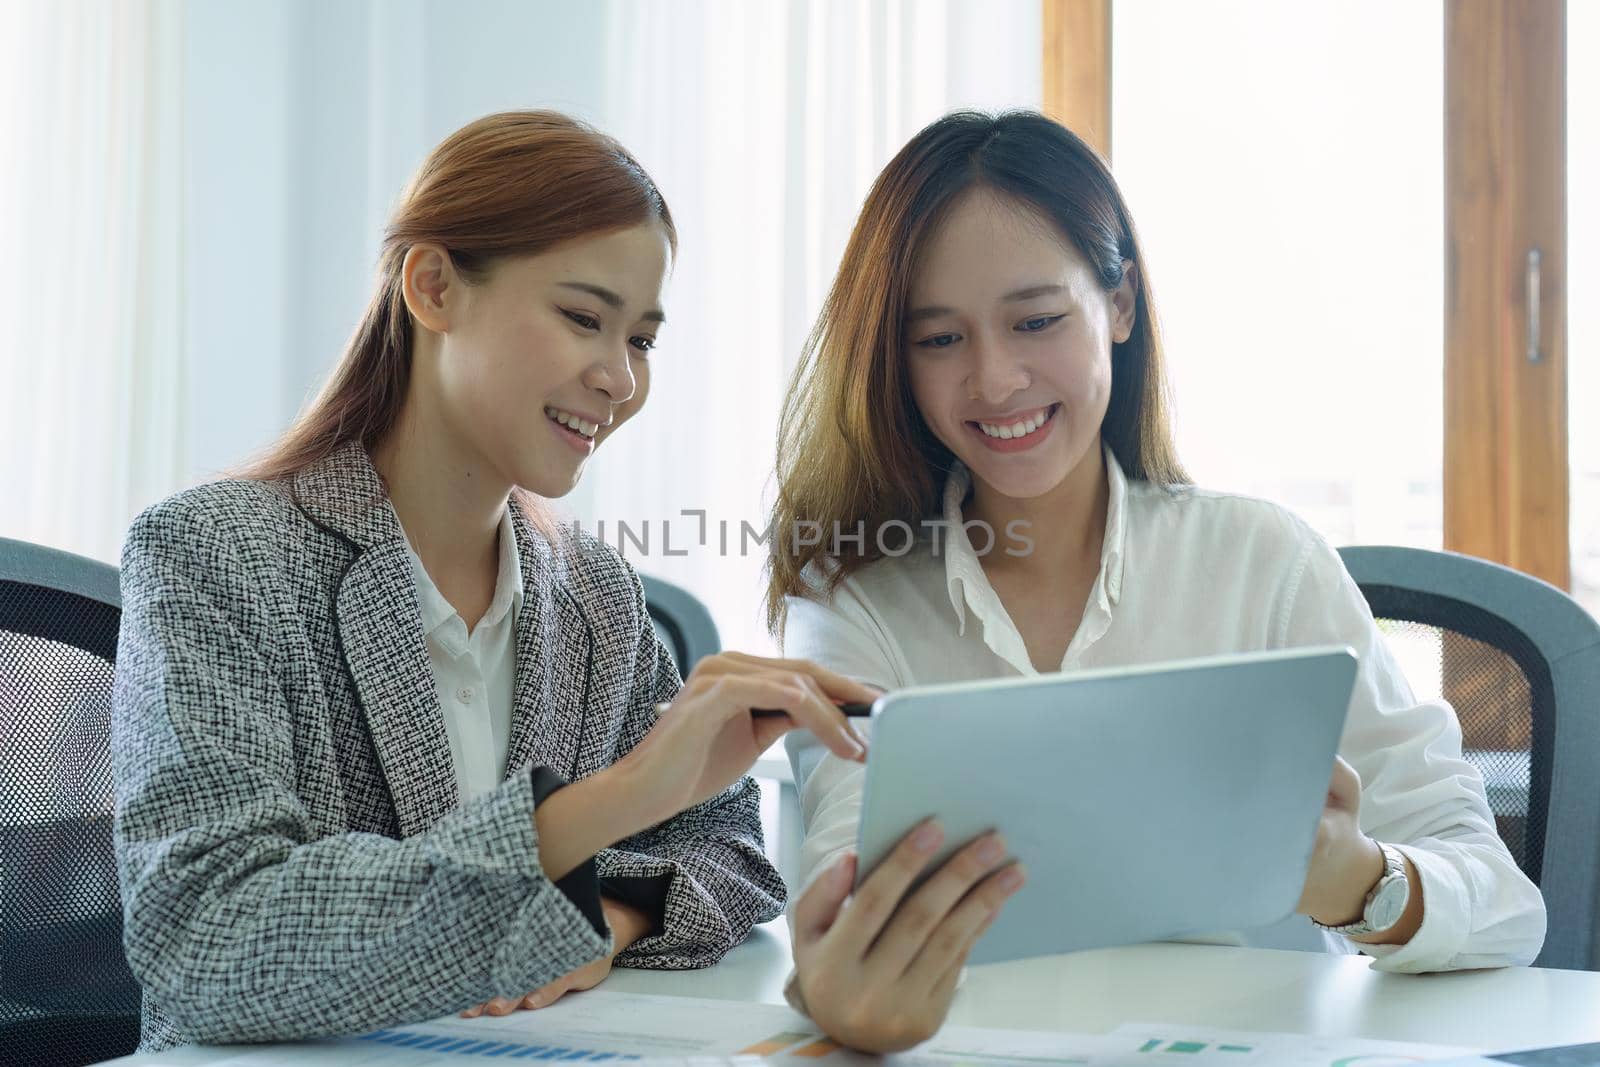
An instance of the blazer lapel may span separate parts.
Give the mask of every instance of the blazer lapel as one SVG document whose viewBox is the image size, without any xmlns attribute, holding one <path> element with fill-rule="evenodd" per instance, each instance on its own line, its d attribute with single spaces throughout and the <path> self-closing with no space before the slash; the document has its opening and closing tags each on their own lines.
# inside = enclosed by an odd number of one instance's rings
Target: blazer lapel
<svg viewBox="0 0 1600 1067">
<path fill-rule="evenodd" d="M 338 593 L 337 608 L 343 650 L 394 805 L 402 835 L 409 837 L 432 826 L 459 803 L 459 792 L 435 683 L 424 638 L 419 604 L 403 545 L 395 544 L 365 551 L 347 573 Z"/>
<path fill-rule="evenodd" d="M 402 836 L 412 836 L 432 826 L 459 803 L 459 791 L 422 628 L 420 607 L 401 530 L 377 473 L 360 445 L 352 443 L 295 478 L 296 500 L 312 519 L 353 543 L 360 551 L 336 590 L 336 609 L 341 647 L 391 796 Z"/>
<path fill-rule="evenodd" d="M 589 691 L 591 639 L 587 619 L 562 578 L 562 568 L 546 539 L 536 534 L 530 522 L 513 499 L 513 521 L 524 571 L 524 598 L 516 623 L 517 658 L 511 728 L 506 765 L 508 777 L 531 763 L 550 768 L 570 780 L 576 776 L 582 746 Z"/>
</svg>

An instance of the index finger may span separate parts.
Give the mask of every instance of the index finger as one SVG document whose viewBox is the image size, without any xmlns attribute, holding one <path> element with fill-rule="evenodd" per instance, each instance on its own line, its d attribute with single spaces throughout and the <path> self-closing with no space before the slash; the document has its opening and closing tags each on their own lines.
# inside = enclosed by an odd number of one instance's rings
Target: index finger
<svg viewBox="0 0 1600 1067">
<path fill-rule="evenodd" d="M 883 690 L 854 680 L 808 660 L 758 657 L 736 652 L 726 652 L 724 656 L 737 662 L 768 667 L 808 675 L 816 682 L 829 699 L 839 702 L 853 702 L 870 704 L 883 694 Z"/>
<path fill-rule="evenodd" d="M 845 758 L 864 761 L 867 749 L 864 739 L 858 735 L 841 709 L 830 701 L 815 679 L 804 672 L 796 671 L 786 676 L 791 682 L 794 697 L 778 709 L 784 711 L 797 726 L 808 730 L 831 750 Z"/>
</svg>

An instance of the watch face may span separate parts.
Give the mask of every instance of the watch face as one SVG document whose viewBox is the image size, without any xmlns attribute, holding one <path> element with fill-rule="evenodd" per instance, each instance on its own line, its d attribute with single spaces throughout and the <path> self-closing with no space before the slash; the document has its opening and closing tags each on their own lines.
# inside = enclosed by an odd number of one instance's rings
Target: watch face
<svg viewBox="0 0 1600 1067">
<path fill-rule="evenodd" d="M 1365 918 L 1375 931 L 1386 930 L 1398 922 L 1405 909 L 1408 896 L 1408 882 L 1403 878 L 1394 878 L 1379 888 L 1368 908 Z"/>
</svg>

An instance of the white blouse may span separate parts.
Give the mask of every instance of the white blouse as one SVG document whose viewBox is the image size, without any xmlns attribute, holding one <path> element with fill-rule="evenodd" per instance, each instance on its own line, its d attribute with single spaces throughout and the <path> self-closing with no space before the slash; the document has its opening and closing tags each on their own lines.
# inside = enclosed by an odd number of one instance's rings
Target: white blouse
<svg viewBox="0 0 1600 1067">
<path fill-rule="evenodd" d="M 1544 902 L 1496 834 L 1479 772 L 1462 757 L 1460 729 L 1452 708 L 1442 701 L 1418 702 L 1335 550 L 1296 516 L 1264 501 L 1188 487 L 1166 488 L 1127 479 L 1107 449 L 1109 501 L 1099 574 L 1059 669 L 1067 671 L 1279 648 L 1345 644 L 1360 657 L 1356 686 L 1339 751 L 1363 780 L 1362 831 L 1405 852 L 1420 875 L 1425 919 L 1406 946 L 1362 945 L 1322 931 L 1301 915 L 1266 929 L 1218 936 L 1236 945 L 1369 952 L 1384 970 L 1414 972 L 1524 964 L 1535 958 L 1545 934 Z M 925 538 L 909 554 L 877 560 L 844 581 L 829 604 L 790 597 L 783 651 L 884 689 L 1038 673 L 961 525 L 971 475 L 959 465 L 946 484 L 940 552 Z M 802 882 L 855 844 L 865 768 L 830 755 L 805 732 L 787 736 L 807 829 L 802 855 Z"/>
<path fill-rule="evenodd" d="M 508 752 L 516 666 L 515 624 L 524 593 L 520 556 L 508 506 L 498 529 L 498 573 L 491 603 L 470 634 L 464 620 L 440 592 L 407 539 L 407 547 L 420 604 L 424 633 L 461 799 L 468 800 L 496 789 L 503 780 Z"/>
</svg>

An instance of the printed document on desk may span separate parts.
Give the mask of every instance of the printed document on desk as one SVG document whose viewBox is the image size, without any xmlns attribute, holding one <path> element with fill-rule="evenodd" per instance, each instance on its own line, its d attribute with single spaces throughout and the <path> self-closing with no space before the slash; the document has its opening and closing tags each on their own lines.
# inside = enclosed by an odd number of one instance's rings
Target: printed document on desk
<svg viewBox="0 0 1600 1067">
<path fill-rule="evenodd" d="M 883 1061 L 901 1067 L 947 1067 L 956 1063 L 1022 1067 L 1120 1067 L 1179 1062 L 1208 1067 L 1219 1065 L 1291 1067 L 1381 1067 L 1460 1055 L 1468 1049 L 1357 1039 L 1323 1039 L 1295 1035 L 1204 1032 L 1204 1028 L 1143 1024 L 1100 1035 L 949 1026 L 916 1050 L 883 1059 L 856 1054 L 827 1040 L 808 1019 L 783 1006 L 735 1001 L 595 991 L 565 997 L 550 1009 L 469 1020 L 449 1018 L 423 1024 L 393 1027 L 357 1038 L 336 1041 L 222 1049 L 205 1067 L 459 1067 L 470 1063 L 553 1062 L 643 1067 L 651 1063 L 704 1064 L 788 1063 L 797 1067 L 846 1067 Z"/>
<path fill-rule="evenodd" d="M 831 1067 L 882 1062 L 879 1058 L 856 1054 L 825 1038 L 810 1020 L 784 1006 L 725 1000 L 594 991 L 567 996 L 550 1008 L 468 1020 L 448 1018 L 422 1024 L 393 1027 L 356 1038 L 219 1051 L 204 1067 L 464 1067 L 469 1064 L 553 1062 L 641 1067 L 653 1063 L 702 1064 L 781 1062 Z M 947 1027 L 938 1039 L 912 1054 L 888 1059 L 909 1064 L 990 1063 L 1014 1067 L 1043 1067 L 1094 1062 L 1085 1058 L 1100 1039 L 1055 1033 Z"/>
</svg>

